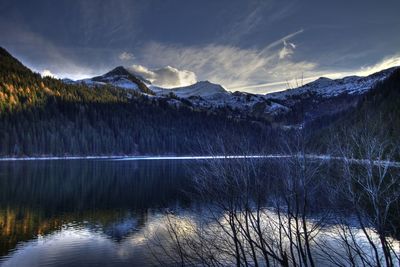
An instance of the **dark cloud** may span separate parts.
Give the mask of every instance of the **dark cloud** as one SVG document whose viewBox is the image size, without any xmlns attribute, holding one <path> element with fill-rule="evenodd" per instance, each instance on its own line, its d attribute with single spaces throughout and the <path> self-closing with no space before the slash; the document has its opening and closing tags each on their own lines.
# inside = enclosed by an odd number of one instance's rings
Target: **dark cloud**
<svg viewBox="0 0 400 267">
<path fill-rule="evenodd" d="M 60 0 L 56 2 L 49 0 L 26 1 L 18 0 L 1 0 L 0 5 L 0 44 L 14 54 L 30 67 L 38 71 L 49 70 L 59 77 L 82 78 L 102 73 L 124 62 L 145 66 L 152 70 L 161 70 L 158 77 L 173 77 L 174 72 L 164 66 L 169 66 L 194 72 L 199 79 L 220 82 L 226 87 L 244 89 L 249 85 L 279 83 L 302 73 L 312 76 L 334 73 L 345 73 L 379 65 L 383 62 L 395 62 L 400 52 L 400 15 L 400 0 L 378 1 L 374 0 L 356 1 L 329 1 L 311 0 L 307 1 L 291 0 L 286 1 L 270 0 L 206 0 L 202 1 L 158 0 L 117 0 L 113 1 L 91 0 L 74 1 Z M 281 39 L 301 29 L 302 33 L 286 39 Z M 165 84 L 174 82 L 165 78 Z M 164 70 L 169 75 L 161 75 Z"/>
</svg>

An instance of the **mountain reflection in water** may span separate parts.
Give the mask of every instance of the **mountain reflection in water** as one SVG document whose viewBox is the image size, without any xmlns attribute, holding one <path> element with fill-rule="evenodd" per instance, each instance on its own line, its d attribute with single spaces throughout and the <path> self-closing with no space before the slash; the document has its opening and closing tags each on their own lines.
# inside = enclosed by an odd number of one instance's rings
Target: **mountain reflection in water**
<svg viewBox="0 0 400 267">
<path fill-rule="evenodd" d="M 153 161 L 125 162 L 94 160 L 80 161 L 65 161 L 0 162 L 0 251 L 2 266 L 83 266 L 100 263 L 104 266 L 111 265 L 142 265 L 151 262 L 150 255 L 146 255 L 146 249 L 141 246 L 147 226 L 155 226 L 164 208 L 182 206 L 188 204 L 184 192 L 189 186 L 187 170 L 188 164 L 197 164 L 193 162 Z"/>
</svg>

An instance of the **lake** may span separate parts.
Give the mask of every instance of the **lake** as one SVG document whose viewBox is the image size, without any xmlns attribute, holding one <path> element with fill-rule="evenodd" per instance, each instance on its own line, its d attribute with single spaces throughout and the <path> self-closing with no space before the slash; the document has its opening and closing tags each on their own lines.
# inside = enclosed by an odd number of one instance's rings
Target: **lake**
<svg viewBox="0 0 400 267">
<path fill-rule="evenodd" d="M 357 263 L 374 262 L 376 256 L 384 262 L 383 251 L 379 248 L 372 254 L 369 238 L 376 244 L 381 243 L 375 231 L 367 226 L 362 232 L 352 218 L 352 208 L 345 199 L 333 190 L 341 187 L 337 179 L 342 179 L 338 166 L 325 160 L 314 159 L 306 168 L 298 173 L 298 158 L 284 159 L 288 161 L 295 160 L 293 166 L 279 158 L 247 158 L 213 159 L 209 160 L 172 157 L 168 159 L 91 159 L 55 160 L 0 161 L 0 266 L 154 266 L 179 264 L 179 260 L 201 264 L 203 260 L 228 266 L 235 265 L 235 244 L 242 246 L 241 262 L 270 261 L 274 267 L 282 262 L 290 251 L 291 262 L 303 253 L 298 245 L 305 246 L 304 230 L 313 235 L 308 242 L 311 258 L 304 258 L 305 263 L 312 259 L 319 266 L 339 265 L 346 266 L 352 261 Z M 399 241 L 389 238 L 388 244 L 393 247 L 393 260 L 399 255 Z M 307 205 L 307 218 L 292 212 Z M 197 193 L 193 191 L 193 177 L 197 177 Z M 231 232 L 239 235 L 238 243 L 232 241 Z M 252 260 L 252 244 L 259 246 Z M 268 245 L 268 250 L 263 250 L 262 244 Z M 301 239 L 290 239 L 297 234 Z M 351 240 L 343 240 L 347 236 L 352 236 Z"/>
<path fill-rule="evenodd" d="M 150 161 L 77 160 L 50 161 L 0 162 L 0 246 L 1 266 L 90 266 L 94 265 L 109 266 L 143 266 L 155 264 L 152 256 L 145 241 L 145 236 L 151 227 L 156 227 L 166 208 L 179 208 L 188 204 L 185 191 L 188 187 L 189 176 L 187 171 L 196 161 L 170 161 L 166 160 Z"/>
</svg>

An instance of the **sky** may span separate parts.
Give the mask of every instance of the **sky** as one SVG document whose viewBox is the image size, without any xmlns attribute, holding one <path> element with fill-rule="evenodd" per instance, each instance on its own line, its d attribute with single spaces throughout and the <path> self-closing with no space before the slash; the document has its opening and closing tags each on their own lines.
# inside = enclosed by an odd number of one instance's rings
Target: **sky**
<svg viewBox="0 0 400 267">
<path fill-rule="evenodd" d="M 121 65 L 151 81 L 153 84 L 170 88 L 192 84 L 197 81 L 206 80 L 223 85 L 226 89 L 262 93 L 281 90 L 311 81 L 321 76 L 336 78 L 352 75 L 366 75 L 390 67 L 400 65 L 400 0 L 349 0 L 345 1 L 297 0 L 117 0 L 110 1 L 100 0 L 37 0 L 33 1 L 11 0 L 0 0 L 0 44 L 31 69 L 46 75 L 62 78 L 80 79 L 102 74 Z"/>
</svg>

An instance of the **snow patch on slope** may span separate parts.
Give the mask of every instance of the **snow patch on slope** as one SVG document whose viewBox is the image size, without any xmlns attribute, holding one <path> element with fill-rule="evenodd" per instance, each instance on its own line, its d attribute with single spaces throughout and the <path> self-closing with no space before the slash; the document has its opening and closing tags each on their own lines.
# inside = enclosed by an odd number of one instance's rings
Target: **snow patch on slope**
<svg viewBox="0 0 400 267">
<path fill-rule="evenodd" d="M 313 82 L 307 84 L 303 86 L 293 89 L 289 89 L 285 91 L 278 92 L 267 94 L 268 99 L 279 99 L 281 100 L 298 97 L 308 97 L 314 95 L 325 98 L 335 97 L 343 94 L 356 95 L 364 94 L 366 92 L 379 82 L 387 78 L 396 68 L 391 68 L 365 77 L 351 76 L 340 79 L 333 80 L 328 78 L 322 77 Z"/>
<path fill-rule="evenodd" d="M 161 95 L 167 95 L 172 92 L 173 93 L 177 96 L 179 97 L 186 98 L 192 96 L 208 97 L 218 93 L 228 93 L 221 85 L 210 83 L 212 82 L 205 81 L 201 81 L 189 86 L 173 88 L 171 89 L 165 89 L 158 87 L 158 93 Z M 157 92 L 157 89 L 153 90 Z"/>
</svg>

